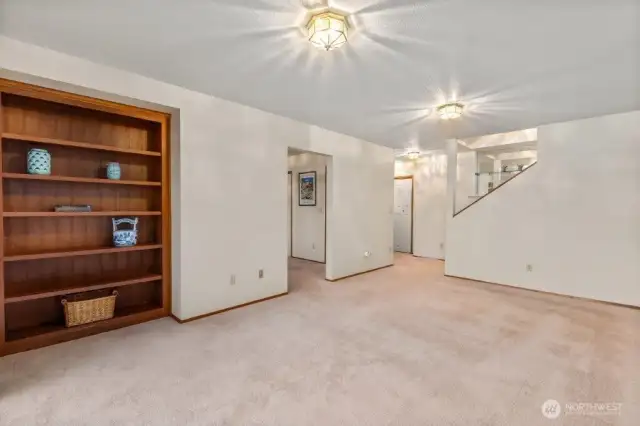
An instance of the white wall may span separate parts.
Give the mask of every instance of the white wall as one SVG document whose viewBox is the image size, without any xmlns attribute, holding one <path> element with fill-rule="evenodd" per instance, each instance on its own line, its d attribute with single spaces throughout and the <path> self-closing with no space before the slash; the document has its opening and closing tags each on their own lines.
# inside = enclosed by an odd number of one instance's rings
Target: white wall
<svg viewBox="0 0 640 426">
<path fill-rule="evenodd" d="M 473 151 L 457 152 L 457 181 L 455 189 L 455 212 L 459 211 L 466 207 L 476 199 L 471 197 L 476 195 L 476 177 L 475 173 L 477 172 L 477 153 Z"/>
<path fill-rule="evenodd" d="M 505 145 L 519 144 L 536 141 L 538 137 L 538 128 L 530 128 L 532 129 L 527 129 L 504 133 L 486 135 L 478 137 L 465 139 L 461 141 L 463 145 L 469 148 L 474 149 L 493 147 L 497 147 Z"/>
<path fill-rule="evenodd" d="M 447 233 L 447 251 L 446 274 L 545 291 L 631 305 L 640 306 L 640 111 L 544 126 L 538 129 L 538 163 L 497 191 L 451 220 Z M 532 272 L 527 272 L 527 265 L 532 265 Z"/>
<path fill-rule="evenodd" d="M 325 200 L 326 178 L 325 168 L 328 164 L 330 157 L 309 153 L 289 156 L 288 163 L 289 169 L 292 173 L 292 249 L 291 256 L 319 262 L 325 262 Z M 316 171 L 316 206 L 299 206 L 298 198 L 299 186 L 299 178 L 297 174 Z"/>
<path fill-rule="evenodd" d="M 396 161 L 396 176 L 414 175 L 414 215 L 413 252 L 415 256 L 439 259 L 445 259 L 445 245 L 447 178 L 447 158 L 443 151 L 437 151 L 423 156 L 415 161 Z"/>
<path fill-rule="evenodd" d="M 393 153 L 391 149 L 213 97 L 4 37 L 0 37 L 0 71 L 3 76 L 17 76 L 51 87 L 142 105 L 164 106 L 174 112 L 172 197 L 173 207 L 173 314 L 184 319 L 281 293 L 287 291 L 286 193 L 287 147 L 332 155 L 328 182 L 333 190 L 329 201 L 328 243 L 326 276 L 332 279 L 392 264 Z M 231 274 L 237 274 L 236 285 L 229 284 Z M 265 277 L 259 281 L 257 269 L 264 269 Z M 363 256 L 365 250 L 372 253 L 370 257 Z"/>
</svg>

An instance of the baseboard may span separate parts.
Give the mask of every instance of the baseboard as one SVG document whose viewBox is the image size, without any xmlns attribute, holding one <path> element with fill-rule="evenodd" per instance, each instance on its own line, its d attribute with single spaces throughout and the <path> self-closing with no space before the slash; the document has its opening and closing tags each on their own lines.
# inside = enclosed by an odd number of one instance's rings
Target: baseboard
<svg viewBox="0 0 640 426">
<path fill-rule="evenodd" d="M 393 266 L 394 266 L 394 264 L 390 264 L 385 266 L 384 266 L 365 271 L 357 273 L 342 277 L 338 278 L 332 279 L 325 278 L 325 280 L 330 282 L 334 282 L 357 276 L 368 273 L 376 271 Z"/>
<path fill-rule="evenodd" d="M 324 264 L 327 262 L 323 262 L 309 259 L 293 256 L 288 256 L 294 259 L 302 260 L 316 263 L 320 264 Z"/>
<path fill-rule="evenodd" d="M 445 274 L 446 277 L 466 280 L 481 283 L 499 286 L 517 290 L 520 290 L 528 292 L 532 292 L 545 295 L 552 295 L 567 298 L 576 299 L 584 301 L 597 303 L 638 310 L 640 310 L 639 306 L 623 304 L 615 302 L 612 302 L 595 299 L 558 293 L 547 291 L 520 287 L 513 285 L 504 284 L 486 281 L 463 277 L 453 275 Z"/>
<path fill-rule="evenodd" d="M 288 294 L 288 290 L 287 292 L 282 293 L 264 298 L 245 303 L 216 311 L 205 314 L 200 315 L 183 320 L 176 317 L 175 315 L 171 314 L 172 318 L 179 323 L 182 324 L 194 321 L 233 310 L 244 307 L 263 302 L 284 296 Z"/>
<path fill-rule="evenodd" d="M 423 259 L 431 260 L 442 261 L 444 262 L 446 260 L 443 258 L 438 258 L 423 256 L 417 255 L 412 253 L 413 257 Z"/>
</svg>

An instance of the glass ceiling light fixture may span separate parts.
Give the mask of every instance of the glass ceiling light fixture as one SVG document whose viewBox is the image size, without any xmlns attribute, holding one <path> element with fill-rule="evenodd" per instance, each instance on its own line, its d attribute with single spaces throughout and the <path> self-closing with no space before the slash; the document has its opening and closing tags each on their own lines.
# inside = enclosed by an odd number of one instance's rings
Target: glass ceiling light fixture
<svg viewBox="0 0 640 426">
<path fill-rule="evenodd" d="M 328 51 L 339 48 L 347 42 L 348 28 L 347 17 L 333 11 L 323 11 L 312 16 L 307 26 L 309 41 L 316 47 Z"/>
<path fill-rule="evenodd" d="M 454 103 L 449 103 L 438 106 L 437 109 L 441 119 L 446 120 L 455 119 L 461 117 L 464 107 L 461 103 L 453 102 Z"/>
<path fill-rule="evenodd" d="M 420 151 L 411 151 L 406 154 L 406 156 L 411 160 L 417 160 L 420 156 Z"/>
</svg>

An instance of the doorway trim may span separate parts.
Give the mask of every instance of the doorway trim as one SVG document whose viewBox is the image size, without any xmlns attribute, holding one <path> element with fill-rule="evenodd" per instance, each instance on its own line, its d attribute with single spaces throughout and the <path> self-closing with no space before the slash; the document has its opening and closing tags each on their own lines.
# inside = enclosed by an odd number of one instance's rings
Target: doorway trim
<svg viewBox="0 0 640 426">
<path fill-rule="evenodd" d="M 325 164 L 325 177 L 324 200 L 324 207 L 323 211 L 324 217 L 324 261 L 320 261 L 314 260 L 293 256 L 293 225 L 294 191 L 297 196 L 294 198 L 299 198 L 299 178 L 295 191 L 294 188 L 294 184 L 293 179 L 290 196 L 291 198 L 290 215 L 291 219 L 290 226 L 290 240 L 291 252 L 288 257 L 295 259 L 326 265 L 327 261 L 327 235 L 328 231 L 327 226 L 327 219 L 328 213 L 327 209 L 328 205 L 327 199 L 328 189 L 328 166 Z M 288 175 L 292 176 L 292 171 L 288 171 Z M 317 181 L 317 171 L 316 174 L 316 183 Z M 311 173 L 309 172 L 304 172 L 301 174 L 307 173 Z M 314 154 L 314 152 L 308 152 Z M 322 153 L 317 155 L 323 155 Z"/>
<path fill-rule="evenodd" d="M 324 177 L 325 181 L 324 188 L 325 186 L 324 201 L 324 262 L 322 263 L 326 264 L 327 260 L 327 219 L 328 213 L 327 215 L 328 200 L 327 196 L 328 192 L 328 167 L 329 166 L 325 165 L 325 173 Z"/>
<path fill-rule="evenodd" d="M 289 200 L 291 201 L 289 204 L 289 252 L 288 254 L 290 258 L 293 251 L 293 182 L 292 171 L 288 171 L 287 174 L 288 175 L 287 179 L 291 178 L 291 184 L 289 192 Z M 288 183 L 287 181 L 287 186 L 289 186 Z"/>
<path fill-rule="evenodd" d="M 403 175 L 394 177 L 394 182 L 397 180 L 406 180 L 410 178 L 412 187 L 411 200 L 411 211 L 410 215 L 411 219 L 411 233 L 410 252 L 413 256 L 414 248 L 414 208 L 415 196 L 414 198 L 415 190 L 415 181 L 413 175 Z"/>
</svg>

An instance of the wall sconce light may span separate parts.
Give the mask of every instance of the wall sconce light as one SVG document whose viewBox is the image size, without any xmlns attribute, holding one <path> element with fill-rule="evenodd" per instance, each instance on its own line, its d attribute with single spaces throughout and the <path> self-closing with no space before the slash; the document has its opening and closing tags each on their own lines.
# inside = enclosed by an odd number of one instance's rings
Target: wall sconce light
<svg viewBox="0 0 640 426">
<path fill-rule="evenodd" d="M 309 41 L 316 47 L 327 51 L 336 49 L 347 43 L 348 29 L 347 17 L 338 13 L 331 11 L 325 11 L 312 16 L 307 26 Z"/>
<path fill-rule="evenodd" d="M 461 117 L 464 107 L 461 103 L 449 103 L 438 106 L 437 110 L 439 114 L 441 119 L 445 120 L 454 119 Z"/>
</svg>

